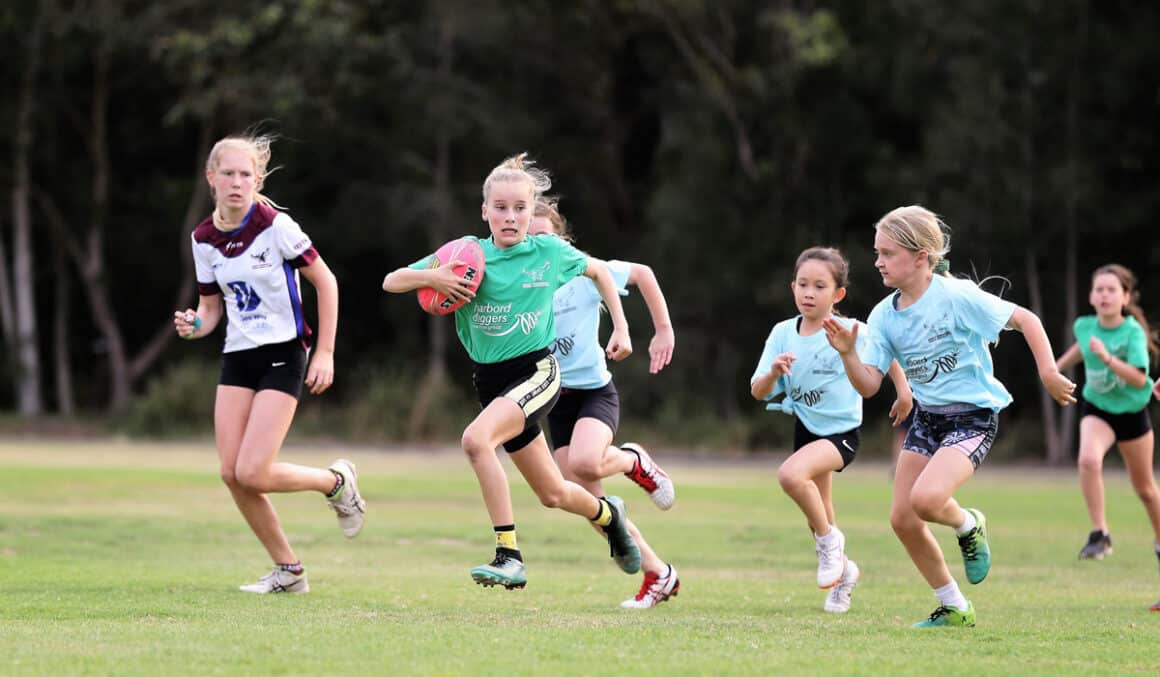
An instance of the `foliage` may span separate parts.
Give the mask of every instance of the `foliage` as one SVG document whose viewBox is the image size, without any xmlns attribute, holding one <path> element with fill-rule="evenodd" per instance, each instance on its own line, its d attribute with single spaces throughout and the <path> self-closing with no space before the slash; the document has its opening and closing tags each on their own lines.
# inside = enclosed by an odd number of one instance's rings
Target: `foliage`
<svg viewBox="0 0 1160 677">
<path fill-rule="evenodd" d="M 1115 259 L 1141 274 L 1145 309 L 1160 299 L 1160 249 L 1151 246 L 1160 142 L 1155 93 L 1147 84 L 1160 63 L 1160 6 L 1036 0 L 955 5 L 909 1 L 780 3 L 649 0 L 501 3 L 267 0 L 243 5 L 197 0 L 163 3 L 40 3 L 51 24 L 42 48 L 32 181 L 77 237 L 91 219 L 103 219 L 103 234 L 84 245 L 106 259 L 104 283 L 129 357 L 168 324 L 189 244 L 184 214 L 204 162 L 202 140 L 257 127 L 280 135 L 267 192 L 301 222 L 341 282 L 342 304 L 337 356 L 340 382 L 360 382 L 360 374 L 401 375 L 430 357 L 430 321 L 406 299 L 383 299 L 381 276 L 422 256 L 451 235 L 483 232 L 478 210 L 480 181 L 503 157 L 527 149 L 551 171 L 581 247 L 595 255 L 652 264 L 671 304 L 678 341 L 674 365 L 657 377 L 631 364 L 617 365 L 627 423 L 648 425 L 658 410 L 678 421 L 706 420 L 694 434 L 749 441 L 747 379 L 769 327 L 795 312 L 785 282 L 796 253 L 813 244 L 839 245 L 853 262 L 846 314 L 862 317 L 886 293 L 872 267 L 871 225 L 894 205 L 922 202 L 940 212 L 954 229 L 953 271 L 1005 275 L 1014 283 L 1008 298 L 1027 306 L 1038 292 L 1057 353 L 1065 349 L 1073 312 L 1085 312 L 1086 271 Z M 69 335 L 70 367 L 45 362 L 44 371 L 71 368 L 84 412 L 102 411 L 117 366 L 105 366 L 109 333 L 80 320 Z M 352 411 L 348 434 L 384 435 L 396 424 L 374 418 L 369 399 L 385 410 L 404 409 L 410 393 L 339 388 L 323 406 Z M 1018 338 L 1015 351 L 997 353 L 998 372 L 1017 398 L 1004 422 L 1034 426 L 1040 385 Z M 22 70 L 24 29 L 34 8 L 20 2 L 0 10 L 0 71 L 13 83 Z M 41 353 L 51 355 L 53 300 L 43 266 L 37 280 Z M 38 206 L 35 251 L 45 261 L 57 245 Z M 94 173 L 107 165 L 110 197 L 102 213 L 94 209 Z M 455 346 L 446 349 L 454 389 L 466 390 L 466 366 Z M 107 101 L 108 125 L 102 137 L 89 119 L 99 93 Z M 638 352 L 647 344 L 647 314 L 633 316 Z M 188 355 L 189 345 L 172 341 L 155 364 Z M 11 237 L 10 204 L 1 202 L 0 243 Z M 140 397 L 164 369 L 148 368 L 134 386 Z M 71 307 L 85 317 L 83 287 L 72 285 Z M 14 388 L 0 388 L 0 409 L 14 406 Z M 14 169 L 4 160 L 0 177 L 8 196 Z M 12 157 L 12 138 L 1 138 L 0 157 Z M 5 104 L 0 121 L 14 123 L 16 110 Z M 308 419 L 342 418 L 308 408 Z M 1035 263 L 1040 289 L 1033 289 L 1028 264 Z"/>
</svg>

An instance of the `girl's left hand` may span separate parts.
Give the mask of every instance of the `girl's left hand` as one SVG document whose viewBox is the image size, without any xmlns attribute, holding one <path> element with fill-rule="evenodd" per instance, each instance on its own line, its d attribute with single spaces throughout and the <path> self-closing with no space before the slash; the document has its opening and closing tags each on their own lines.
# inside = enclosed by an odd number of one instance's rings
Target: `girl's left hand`
<svg viewBox="0 0 1160 677">
<path fill-rule="evenodd" d="M 620 361 L 626 358 L 632 354 L 632 347 L 631 340 L 626 330 L 618 330 L 614 329 L 607 345 L 606 350 L 606 356 L 614 361 Z"/>
<path fill-rule="evenodd" d="M 658 330 L 650 342 L 649 348 L 650 364 L 650 373 L 653 374 L 659 373 L 662 369 L 670 363 L 675 344 L 675 334 L 671 328 Z"/>
<path fill-rule="evenodd" d="M 1160 380 L 1157 380 L 1154 385 L 1152 391 L 1155 399 L 1160 400 Z"/>
<path fill-rule="evenodd" d="M 322 393 L 332 385 L 334 378 L 334 361 L 333 352 L 326 350 L 316 349 L 310 363 L 304 383 L 309 388 L 309 392 L 316 395 Z"/>
</svg>

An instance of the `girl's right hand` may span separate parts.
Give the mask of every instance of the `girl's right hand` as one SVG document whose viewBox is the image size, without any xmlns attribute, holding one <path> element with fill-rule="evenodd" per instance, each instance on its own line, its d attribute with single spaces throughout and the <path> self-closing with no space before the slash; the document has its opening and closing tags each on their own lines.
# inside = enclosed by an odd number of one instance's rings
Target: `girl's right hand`
<svg viewBox="0 0 1160 677">
<path fill-rule="evenodd" d="M 853 322 L 851 330 L 831 316 L 823 321 L 823 327 L 826 333 L 826 338 L 834 349 L 841 355 L 845 355 L 854 350 L 856 344 L 859 324 Z"/>
<path fill-rule="evenodd" d="M 788 352 L 778 355 L 772 362 L 770 372 L 774 374 L 775 380 L 784 375 L 790 375 L 792 365 L 796 358 L 792 352 Z"/>
<path fill-rule="evenodd" d="M 475 295 L 475 291 L 471 289 L 473 281 L 455 273 L 454 269 L 459 266 L 466 265 L 466 262 L 456 260 L 431 271 L 430 287 L 454 301 L 466 300 L 470 301 Z"/>
<path fill-rule="evenodd" d="M 1076 399 L 1073 394 L 1076 386 L 1073 382 L 1057 370 L 1055 370 L 1041 375 L 1041 380 L 1045 388 L 1054 400 L 1062 406 L 1066 406 L 1076 403 Z"/>
<path fill-rule="evenodd" d="M 174 323 L 177 334 L 184 339 L 193 339 L 201 324 L 200 319 L 194 310 L 188 308 L 182 311 L 175 311 L 174 316 Z"/>
</svg>

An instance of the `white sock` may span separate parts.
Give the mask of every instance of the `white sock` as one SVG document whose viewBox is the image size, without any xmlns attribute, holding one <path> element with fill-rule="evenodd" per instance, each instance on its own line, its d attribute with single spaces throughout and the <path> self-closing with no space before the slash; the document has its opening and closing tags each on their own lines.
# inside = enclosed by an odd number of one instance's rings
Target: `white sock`
<svg viewBox="0 0 1160 677">
<path fill-rule="evenodd" d="M 830 531 L 826 534 L 822 536 L 815 534 L 815 539 L 819 544 L 826 545 L 832 544 L 837 537 L 841 533 L 836 526 L 831 525 Z"/>
<path fill-rule="evenodd" d="M 963 514 L 964 519 L 963 524 L 954 529 L 957 536 L 961 536 L 967 533 L 976 526 L 976 520 L 973 515 L 973 514 L 960 508 Z"/>
<path fill-rule="evenodd" d="M 946 585 L 933 590 L 941 605 L 952 607 L 962 610 L 966 610 L 968 606 L 968 602 L 961 592 L 956 582 L 952 578 L 952 581 Z"/>
</svg>

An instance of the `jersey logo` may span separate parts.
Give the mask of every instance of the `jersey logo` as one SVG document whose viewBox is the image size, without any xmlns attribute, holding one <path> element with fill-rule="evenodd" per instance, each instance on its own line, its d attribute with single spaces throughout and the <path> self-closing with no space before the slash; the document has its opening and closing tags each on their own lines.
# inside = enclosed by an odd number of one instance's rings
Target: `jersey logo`
<svg viewBox="0 0 1160 677">
<path fill-rule="evenodd" d="M 796 387 L 790 392 L 790 397 L 795 403 L 800 402 L 807 406 L 814 406 L 822 399 L 822 395 L 825 393 L 825 389 L 815 389 L 803 392 L 800 387 Z"/>
<path fill-rule="evenodd" d="M 573 336 L 557 338 L 550 346 L 550 352 L 558 355 L 561 357 L 568 357 L 574 348 L 575 342 Z"/>
<path fill-rule="evenodd" d="M 522 273 L 527 276 L 530 281 L 523 284 L 522 288 L 545 287 L 549 285 L 544 279 L 545 275 L 551 267 L 551 261 L 545 261 L 543 264 L 531 270 L 526 269 L 522 269 Z"/>
<path fill-rule="evenodd" d="M 251 258 L 261 263 L 268 263 L 269 249 L 268 247 L 261 252 L 257 254 L 250 254 Z"/>
<path fill-rule="evenodd" d="M 237 282 L 230 282 L 226 284 L 234 292 L 238 309 L 240 312 L 250 312 L 256 310 L 261 303 L 261 300 L 256 291 L 242 280 Z"/>
<path fill-rule="evenodd" d="M 914 358 L 908 359 L 908 365 L 904 370 L 908 379 L 923 384 L 930 383 L 942 373 L 948 373 L 956 369 L 958 358 L 958 351 L 930 359 L 924 358 Z"/>
</svg>

